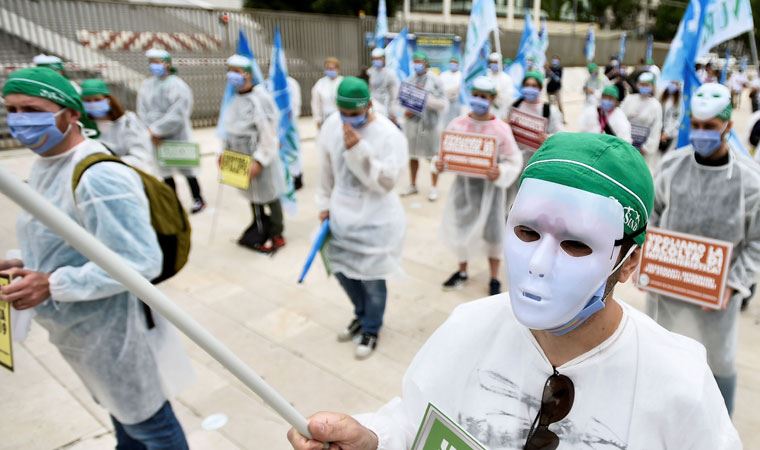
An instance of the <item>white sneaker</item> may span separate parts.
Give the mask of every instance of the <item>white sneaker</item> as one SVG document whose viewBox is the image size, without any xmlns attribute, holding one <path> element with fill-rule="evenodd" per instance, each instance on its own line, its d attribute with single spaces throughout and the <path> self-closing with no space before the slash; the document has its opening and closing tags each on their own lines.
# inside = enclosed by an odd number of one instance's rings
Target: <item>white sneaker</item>
<svg viewBox="0 0 760 450">
<path fill-rule="evenodd" d="M 439 194 L 438 193 L 437 188 L 432 188 L 429 193 L 428 196 L 428 200 L 431 202 L 435 202 L 439 198 Z"/>
<path fill-rule="evenodd" d="M 345 329 L 338 333 L 337 338 L 338 342 L 346 342 L 354 340 L 356 343 L 359 336 L 360 338 L 361 325 L 358 319 L 353 319 L 351 323 Z"/>
<path fill-rule="evenodd" d="M 376 347 L 378 336 L 367 333 L 362 333 L 361 340 L 357 346 L 355 350 L 355 357 L 360 360 L 368 358 L 374 351 Z"/>
<path fill-rule="evenodd" d="M 418 190 L 415 185 L 410 185 L 403 191 L 399 194 L 403 197 L 414 195 L 418 194 Z"/>
</svg>

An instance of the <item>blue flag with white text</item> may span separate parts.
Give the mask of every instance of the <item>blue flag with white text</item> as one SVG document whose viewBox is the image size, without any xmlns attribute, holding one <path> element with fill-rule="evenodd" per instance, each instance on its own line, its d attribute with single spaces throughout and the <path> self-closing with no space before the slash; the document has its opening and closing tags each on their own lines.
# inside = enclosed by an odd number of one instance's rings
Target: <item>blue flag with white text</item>
<svg viewBox="0 0 760 450">
<path fill-rule="evenodd" d="M 496 18 L 496 9 L 494 0 L 474 0 L 472 4 L 465 45 L 462 69 L 463 81 L 461 85 L 460 98 L 463 104 L 467 104 L 473 82 L 478 77 L 486 74 L 488 52 L 490 48 L 489 40 L 493 32 L 499 30 Z"/>
</svg>

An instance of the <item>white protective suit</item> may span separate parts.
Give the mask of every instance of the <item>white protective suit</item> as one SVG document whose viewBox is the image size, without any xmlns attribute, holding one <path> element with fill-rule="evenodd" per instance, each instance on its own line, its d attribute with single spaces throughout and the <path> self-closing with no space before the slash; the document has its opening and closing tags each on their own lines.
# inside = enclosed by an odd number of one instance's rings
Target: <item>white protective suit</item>
<svg viewBox="0 0 760 450">
<path fill-rule="evenodd" d="M 138 116 L 153 134 L 167 140 L 191 141 L 192 137 L 191 117 L 193 105 L 193 93 L 189 86 L 180 78 L 175 75 L 169 75 L 164 78 L 150 77 L 144 80 L 138 93 L 136 111 Z M 174 175 L 175 171 L 187 176 L 197 176 L 198 168 L 192 168 L 172 169 L 159 167 L 157 162 L 159 173 L 164 178 Z"/>
<path fill-rule="evenodd" d="M 297 80 L 289 76 L 287 78 L 287 85 L 289 90 L 291 110 L 292 112 L 292 117 L 295 121 L 300 117 L 301 113 L 302 100 L 301 95 L 301 89 L 300 85 Z"/>
<path fill-rule="evenodd" d="M 608 126 L 614 135 L 631 144 L 631 126 L 626 116 L 619 107 L 615 107 L 610 114 L 607 114 L 606 119 Z M 594 105 L 587 104 L 582 111 L 579 121 L 578 131 L 601 134 L 605 132 L 602 128 L 602 123 L 600 120 L 600 108 Z"/>
<path fill-rule="evenodd" d="M 683 116 L 683 112 L 679 100 L 678 102 L 674 102 L 672 97 L 670 97 L 662 104 L 663 110 L 663 118 L 662 133 L 666 133 L 672 140 L 670 145 L 667 150 L 669 151 L 674 149 L 677 144 L 679 130 Z"/>
<path fill-rule="evenodd" d="M 264 106 L 260 95 L 255 90 L 247 93 L 235 95 L 232 100 L 224 117 L 224 130 L 225 134 L 224 145 L 225 149 L 252 156 L 254 160 L 259 162 L 263 168 L 260 174 L 251 180 L 249 188 L 242 192 L 245 198 L 250 202 L 258 204 L 265 204 L 276 200 L 286 192 L 286 185 L 282 163 L 279 156 L 279 144 L 276 131 Z"/>
<path fill-rule="evenodd" d="M 321 177 L 316 198 L 317 206 L 320 211 L 329 210 L 332 239 L 326 251 L 334 273 L 342 273 L 348 278 L 362 280 L 373 280 L 384 279 L 400 270 L 400 260 L 406 224 L 404 211 L 398 196 L 394 191 L 394 186 L 406 166 L 408 159 L 406 140 L 400 130 L 384 116 L 376 114 L 371 122 L 357 130 L 362 139 L 350 150 L 345 149 L 341 120 L 338 114 L 331 115 L 321 129 L 317 142 L 321 161 Z"/>
<path fill-rule="evenodd" d="M 397 101 L 400 83 L 394 72 L 386 67 L 379 69 L 371 66 L 367 71 L 369 78 L 369 85 L 373 107 L 379 107 L 376 111 L 385 111 L 382 113 L 390 118 L 395 118 L 397 114 L 396 99 Z"/>
<path fill-rule="evenodd" d="M 631 125 L 631 130 L 633 145 L 640 149 L 645 158 L 650 169 L 654 169 L 659 161 L 659 145 L 661 136 L 663 115 L 661 103 L 652 96 L 644 96 L 640 94 L 630 94 L 625 97 L 620 107 L 628 118 Z"/>
<path fill-rule="evenodd" d="M 448 107 L 443 122 L 444 127 L 447 125 L 453 120 L 461 115 L 462 111 L 462 106 L 459 101 L 462 79 L 462 73 L 460 69 L 455 72 L 448 70 L 441 73 L 439 78 L 443 86 L 444 94 L 448 102 Z"/>
<path fill-rule="evenodd" d="M 489 258 L 501 259 L 502 255 L 506 213 L 505 208 L 505 188 L 514 184 L 523 168 L 522 155 L 515 141 L 510 126 L 498 118 L 488 121 L 478 121 L 465 115 L 451 121 L 446 130 L 492 136 L 496 137 L 498 155 L 497 159 L 500 172 L 499 178 L 492 182 L 484 178 L 473 177 L 457 174 L 449 193 L 444 213 L 441 232 L 444 242 L 453 248 L 460 262 L 467 261 L 481 246 Z"/>
<path fill-rule="evenodd" d="M 515 92 L 514 82 L 510 75 L 501 70 L 495 73 L 491 70 L 487 70 L 487 76 L 493 81 L 496 86 L 497 91 L 497 95 L 493 105 L 493 111 L 496 116 L 503 120 L 507 118 L 512 104 L 515 99 Z"/>
<path fill-rule="evenodd" d="M 409 151 L 409 157 L 413 159 L 430 159 L 438 153 L 443 118 L 448 102 L 444 95 L 443 86 L 440 79 L 429 70 L 421 76 L 415 74 L 411 75 L 407 82 L 427 91 L 425 109 L 422 114 L 404 118 L 403 129 L 407 139 Z"/>
<path fill-rule="evenodd" d="M 260 110 L 276 131 L 278 129 L 280 113 L 273 96 L 263 83 L 260 83 L 253 87 L 253 93 L 259 101 L 260 105 Z"/>
<path fill-rule="evenodd" d="M 26 268 L 49 273 L 51 298 L 36 307 L 36 319 L 49 333 L 49 339 L 58 349 L 96 400 L 123 424 L 135 424 L 150 418 L 165 402 L 194 377 L 192 367 L 172 326 L 156 312 L 152 313 L 157 326 L 149 331 L 141 302 L 119 283 L 28 213 L 22 212 L 17 221 L 17 234 Z M 99 163 L 85 172 L 76 190 L 76 201 L 71 188 L 73 171 L 77 163 L 90 154 L 108 152 L 101 143 L 88 139 L 62 155 L 37 159 L 31 169 L 29 185 L 116 253 L 147 279 L 154 279 L 162 270 L 162 254 L 150 220 L 149 206 L 141 180 L 134 170 L 117 163 Z"/>
<path fill-rule="evenodd" d="M 726 310 L 705 312 L 700 307 L 660 295 L 648 294 L 647 313 L 668 330 L 699 340 L 706 347 L 709 365 L 716 376 L 725 377 L 736 375 L 735 363 L 738 333 L 739 308 L 743 297 L 749 296 L 751 285 L 755 283 L 760 272 L 760 171 L 754 161 L 731 148 L 728 165 L 716 167 L 700 165 L 696 162 L 692 148 L 688 146 L 665 154 L 655 178 L 655 204 L 650 224 L 664 229 L 732 242 L 734 247 L 731 257 L 727 285 L 736 290 Z"/>
<path fill-rule="evenodd" d="M 598 105 L 601 98 L 601 93 L 605 87 L 611 84 L 611 83 L 607 77 L 601 73 L 598 73 L 596 77 L 588 76 L 583 86 L 583 90 L 585 97 L 585 105 Z M 594 90 L 592 94 L 585 93 L 587 88 Z"/>
<path fill-rule="evenodd" d="M 149 174 L 155 174 L 157 170 L 155 163 L 154 152 L 148 129 L 133 112 L 127 110 L 121 117 L 114 121 L 106 120 L 96 120 L 100 134 L 98 138 L 108 149 L 127 163 Z"/>
<path fill-rule="evenodd" d="M 742 446 L 725 408 L 717 386 L 704 360 L 704 348 L 692 340 L 666 331 L 635 309 L 622 302 L 623 318 L 613 335 L 597 347 L 556 369 L 573 381 L 575 388 L 574 402 L 567 417 L 548 427 L 559 436 L 559 450 L 604 450 L 608 449 L 655 450 L 738 450 Z M 418 352 L 404 376 L 401 397 L 393 399 L 376 413 L 356 417 L 379 437 L 378 450 L 405 450 L 410 449 L 428 404 L 433 404 L 491 450 L 521 450 L 539 409 L 544 383 L 554 370 L 530 330 L 517 322 L 511 309 L 508 293 L 460 305 Z"/>
<path fill-rule="evenodd" d="M 342 75 L 338 75 L 334 80 L 326 76 L 322 77 L 316 82 L 311 91 L 311 108 L 312 116 L 318 125 L 323 124 L 329 115 L 337 110 L 336 99 L 338 86 L 343 79 Z"/>
</svg>

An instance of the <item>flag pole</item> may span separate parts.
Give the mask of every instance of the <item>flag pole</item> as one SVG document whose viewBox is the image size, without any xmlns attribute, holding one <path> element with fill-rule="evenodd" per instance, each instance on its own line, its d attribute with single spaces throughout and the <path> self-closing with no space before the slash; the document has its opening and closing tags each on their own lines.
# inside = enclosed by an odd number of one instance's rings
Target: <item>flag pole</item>
<svg viewBox="0 0 760 450">
<path fill-rule="evenodd" d="M 750 47 L 753 60 L 753 65 L 755 66 L 756 70 L 760 71 L 760 66 L 758 62 L 758 55 L 755 36 L 754 27 L 749 30 L 750 36 Z"/>
<path fill-rule="evenodd" d="M 495 51 L 501 55 L 501 48 L 499 34 L 498 22 L 497 20 L 497 25 L 494 29 L 493 32 L 493 36 L 495 43 Z M 503 54 L 502 57 L 503 59 Z"/>
</svg>

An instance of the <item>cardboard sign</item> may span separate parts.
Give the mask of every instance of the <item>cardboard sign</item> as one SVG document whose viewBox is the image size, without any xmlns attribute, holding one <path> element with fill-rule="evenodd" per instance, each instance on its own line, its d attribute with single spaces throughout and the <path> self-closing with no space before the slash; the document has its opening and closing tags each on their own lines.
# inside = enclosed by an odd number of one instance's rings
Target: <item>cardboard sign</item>
<svg viewBox="0 0 760 450">
<path fill-rule="evenodd" d="M 221 156 L 220 169 L 220 182 L 246 191 L 250 186 L 250 171 L 253 160 L 252 156 L 230 150 L 224 150 Z"/>
<path fill-rule="evenodd" d="M 728 299 L 723 298 L 730 264 L 733 245 L 729 242 L 715 240 L 687 234 L 674 232 L 657 228 L 648 228 L 646 239 L 641 256 L 639 270 L 636 280 L 638 286 L 642 289 L 671 297 L 712 309 L 721 309 Z"/>
<path fill-rule="evenodd" d="M 12 371 L 14 371 L 11 317 L 11 303 L 0 301 L 0 365 Z M 11 281 L 10 276 L 0 274 L 0 287 L 9 285 Z"/>
<path fill-rule="evenodd" d="M 446 416 L 432 404 L 429 404 L 411 450 L 488 450 L 481 444 L 464 430 L 455 422 Z"/>
<path fill-rule="evenodd" d="M 520 144 L 522 144 L 536 151 L 543 143 L 548 123 L 546 118 L 538 116 L 513 108 L 510 113 L 509 117 L 509 121 L 515 140 Z"/>
<path fill-rule="evenodd" d="M 200 163 L 200 149 L 199 144 L 192 142 L 166 140 L 161 142 L 157 150 L 158 161 L 161 166 L 169 168 L 186 168 L 199 167 Z"/>
<path fill-rule="evenodd" d="M 492 136 L 450 131 L 446 131 L 442 133 L 440 142 L 439 155 L 440 160 L 444 162 L 446 170 L 469 176 L 485 177 L 488 170 L 497 166 L 496 138 Z"/>
<path fill-rule="evenodd" d="M 401 105 L 408 110 L 420 114 L 424 111 L 427 97 L 428 94 L 426 90 L 422 89 L 411 83 L 406 82 L 402 82 L 399 91 L 399 100 Z"/>
<path fill-rule="evenodd" d="M 631 128 L 632 144 L 635 148 L 640 149 L 647 140 L 649 136 L 650 132 L 650 128 L 643 126 L 631 124 Z"/>
</svg>

